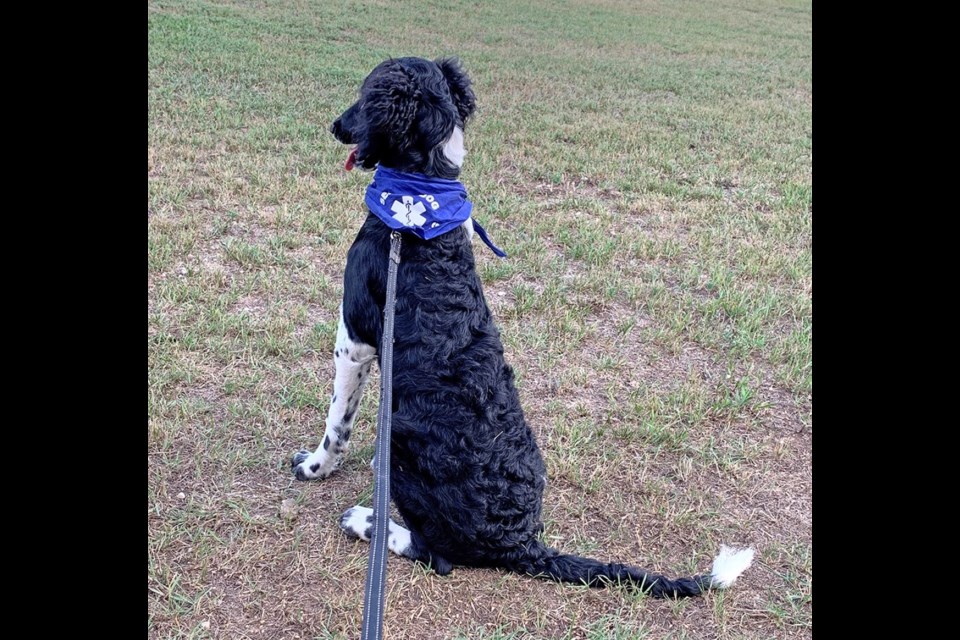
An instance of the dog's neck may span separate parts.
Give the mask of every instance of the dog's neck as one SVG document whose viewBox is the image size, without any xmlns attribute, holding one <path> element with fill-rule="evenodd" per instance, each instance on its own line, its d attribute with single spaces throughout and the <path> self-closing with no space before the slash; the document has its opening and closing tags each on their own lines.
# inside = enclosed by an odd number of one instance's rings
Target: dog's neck
<svg viewBox="0 0 960 640">
<path fill-rule="evenodd" d="M 462 183 L 456 180 L 432 177 L 416 173 L 398 171 L 381 165 L 375 172 L 373 180 L 366 190 L 365 202 L 369 210 L 391 229 L 414 235 L 424 240 L 429 240 L 453 230 L 470 220 L 473 206 Z M 473 229 L 497 256 L 506 257 L 505 253 L 493 244 L 480 224 L 473 220 L 472 225 Z"/>
</svg>

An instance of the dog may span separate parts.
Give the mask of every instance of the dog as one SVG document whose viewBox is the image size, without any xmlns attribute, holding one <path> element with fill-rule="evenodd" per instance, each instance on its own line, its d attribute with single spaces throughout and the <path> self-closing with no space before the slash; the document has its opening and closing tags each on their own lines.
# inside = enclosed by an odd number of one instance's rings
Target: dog
<svg viewBox="0 0 960 640">
<path fill-rule="evenodd" d="M 542 501 L 547 471 L 534 435 L 525 420 L 511 367 L 505 361 L 502 343 L 476 271 L 471 241 L 477 226 L 473 216 L 428 222 L 448 188 L 465 192 L 457 181 L 465 156 L 464 131 L 477 106 L 471 82 L 456 58 L 430 60 L 409 57 L 385 60 L 363 81 L 358 98 L 329 128 L 339 142 L 353 146 L 345 166 L 378 171 L 367 194 L 368 215 L 348 253 L 334 355 L 336 374 L 324 437 L 316 451 L 301 450 L 292 458 L 292 470 L 298 480 L 324 479 L 337 469 L 346 450 L 360 399 L 381 342 L 392 219 L 409 230 L 430 231 L 431 225 L 447 226 L 438 236 L 403 234 L 396 293 L 391 456 L 391 497 L 406 526 L 390 521 L 388 543 L 391 552 L 429 565 L 439 575 L 449 574 L 454 565 L 498 568 L 559 581 L 597 586 L 627 582 L 655 597 L 689 597 L 713 588 L 727 588 L 752 562 L 753 550 L 722 547 L 709 574 L 675 579 L 619 563 L 608 563 L 560 552 L 542 543 Z M 343 514 L 339 525 L 348 535 L 370 541 L 373 510 L 357 505 Z M 407 178 L 415 181 L 405 194 L 378 185 L 389 177 L 391 186 Z M 392 207 L 374 214 L 391 199 Z"/>
</svg>

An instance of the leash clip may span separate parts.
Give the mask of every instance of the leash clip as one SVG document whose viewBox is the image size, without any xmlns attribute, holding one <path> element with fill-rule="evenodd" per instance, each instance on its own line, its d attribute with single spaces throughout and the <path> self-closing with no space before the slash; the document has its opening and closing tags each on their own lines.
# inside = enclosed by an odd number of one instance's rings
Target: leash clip
<svg viewBox="0 0 960 640">
<path fill-rule="evenodd" d="M 396 264 L 400 264 L 400 251 L 401 235 L 399 231 L 393 230 L 391 234 L 390 259 Z"/>
</svg>

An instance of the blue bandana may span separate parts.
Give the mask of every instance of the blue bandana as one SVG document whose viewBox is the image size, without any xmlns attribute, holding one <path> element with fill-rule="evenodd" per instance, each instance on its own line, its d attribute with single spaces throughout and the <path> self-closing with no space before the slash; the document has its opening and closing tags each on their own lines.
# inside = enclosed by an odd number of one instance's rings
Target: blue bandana
<svg viewBox="0 0 960 640">
<path fill-rule="evenodd" d="M 466 190 L 460 181 L 428 177 L 422 174 L 404 173 L 380 166 L 376 171 L 373 181 L 367 188 L 365 201 L 370 211 L 390 228 L 413 234 L 422 239 L 429 240 L 452 230 L 463 224 L 471 215 L 473 204 L 467 198 Z M 506 258 L 506 253 L 494 245 L 478 222 L 474 219 L 472 223 L 475 231 L 497 256 Z"/>
</svg>

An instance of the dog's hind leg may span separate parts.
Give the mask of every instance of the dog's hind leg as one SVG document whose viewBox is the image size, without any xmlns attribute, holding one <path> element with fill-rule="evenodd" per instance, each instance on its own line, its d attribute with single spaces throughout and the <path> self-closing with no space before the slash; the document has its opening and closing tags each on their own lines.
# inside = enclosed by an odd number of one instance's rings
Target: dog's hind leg
<svg viewBox="0 0 960 640">
<path fill-rule="evenodd" d="M 395 554 L 430 565 L 437 574 L 446 575 L 452 571 L 452 565 L 446 560 L 430 552 L 418 534 L 399 525 L 390 518 L 389 527 L 388 548 Z M 344 512 L 340 519 L 340 527 L 347 535 L 369 542 L 372 536 L 373 524 L 373 509 L 357 505 Z"/>
<path fill-rule="evenodd" d="M 347 448 L 352 428 L 363 390 L 369 377 L 370 369 L 376 357 L 376 349 L 369 345 L 352 341 L 344 323 L 342 309 L 337 333 L 334 357 L 336 371 L 333 394 L 326 421 L 326 428 L 321 445 L 312 453 L 303 449 L 292 458 L 293 473 L 299 480 L 322 479 L 330 475 L 339 465 Z"/>
</svg>

